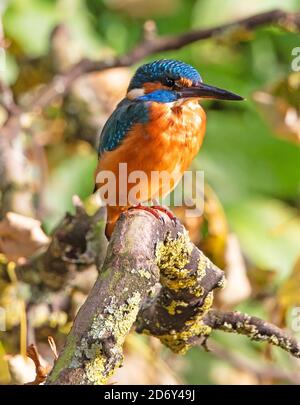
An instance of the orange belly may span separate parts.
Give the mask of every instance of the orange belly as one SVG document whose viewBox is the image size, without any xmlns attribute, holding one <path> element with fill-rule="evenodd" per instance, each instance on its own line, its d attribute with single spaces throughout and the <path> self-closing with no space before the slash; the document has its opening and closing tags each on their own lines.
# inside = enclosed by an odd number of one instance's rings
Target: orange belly
<svg viewBox="0 0 300 405">
<path fill-rule="evenodd" d="M 186 99 L 173 103 L 152 103 L 149 123 L 135 125 L 127 135 L 120 145 L 114 150 L 103 154 L 100 159 L 96 171 L 96 187 L 101 190 L 104 183 L 97 181 L 97 174 L 106 170 L 114 173 L 116 177 L 115 204 L 108 203 L 107 233 L 109 237 L 121 212 L 125 210 L 130 206 L 138 202 L 142 203 L 154 199 L 162 198 L 172 191 L 181 178 L 185 170 L 187 170 L 198 151 L 202 143 L 205 132 L 206 122 L 205 112 L 196 99 Z M 126 163 L 126 177 L 119 174 L 119 163 Z"/>
</svg>

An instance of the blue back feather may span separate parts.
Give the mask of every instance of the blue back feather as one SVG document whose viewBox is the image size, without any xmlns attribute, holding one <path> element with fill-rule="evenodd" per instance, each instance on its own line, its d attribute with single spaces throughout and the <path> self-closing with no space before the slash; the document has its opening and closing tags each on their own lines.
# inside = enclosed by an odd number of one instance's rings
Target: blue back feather
<svg viewBox="0 0 300 405">
<path fill-rule="evenodd" d="M 100 155 L 107 151 L 111 151 L 115 149 L 122 141 L 128 132 L 134 124 L 141 123 L 146 123 L 149 119 L 149 114 L 147 106 L 145 102 L 138 102 L 125 99 L 121 101 L 104 126 L 101 134 L 99 143 L 98 152 Z"/>
</svg>

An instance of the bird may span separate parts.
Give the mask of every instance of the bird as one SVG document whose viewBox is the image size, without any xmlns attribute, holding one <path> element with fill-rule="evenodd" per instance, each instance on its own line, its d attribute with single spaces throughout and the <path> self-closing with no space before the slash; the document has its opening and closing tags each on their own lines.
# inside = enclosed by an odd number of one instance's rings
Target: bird
<svg viewBox="0 0 300 405">
<path fill-rule="evenodd" d="M 163 198 L 173 190 L 182 177 L 201 147 L 204 138 L 206 127 L 206 114 L 200 103 L 202 99 L 234 100 L 239 101 L 244 99 L 235 93 L 213 86 L 204 83 L 200 74 L 194 67 L 184 62 L 173 59 L 162 59 L 140 65 L 130 81 L 126 96 L 119 103 L 105 124 L 100 135 L 98 150 L 98 162 L 95 174 L 95 191 L 99 190 L 101 199 L 107 201 L 107 220 L 105 234 L 109 240 L 120 215 L 127 210 L 138 208 L 146 210 L 153 214 L 156 218 L 161 219 L 160 211 L 164 212 L 172 219 L 176 219 L 169 210 L 156 204 L 152 206 L 146 205 L 159 198 Z M 152 172 L 170 174 L 171 179 L 168 183 L 158 180 L 149 186 Z M 138 192 L 134 193 L 137 185 L 133 180 L 139 172 L 146 174 L 139 179 Z"/>
</svg>

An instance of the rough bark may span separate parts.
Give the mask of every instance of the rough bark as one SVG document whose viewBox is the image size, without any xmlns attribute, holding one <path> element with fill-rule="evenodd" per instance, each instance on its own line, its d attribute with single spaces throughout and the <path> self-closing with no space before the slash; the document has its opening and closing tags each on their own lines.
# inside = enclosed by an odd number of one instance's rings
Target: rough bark
<svg viewBox="0 0 300 405">
<path fill-rule="evenodd" d="M 106 258 L 97 281 L 77 316 L 64 348 L 48 379 L 48 384 L 97 384 L 104 383 L 113 372 L 122 362 L 122 346 L 125 338 L 134 323 L 142 303 L 159 279 L 159 270 L 155 261 L 155 245 L 162 237 L 164 230 L 160 222 L 154 226 L 152 217 L 142 212 L 137 215 L 128 214 L 119 220 L 109 245 Z"/>
</svg>

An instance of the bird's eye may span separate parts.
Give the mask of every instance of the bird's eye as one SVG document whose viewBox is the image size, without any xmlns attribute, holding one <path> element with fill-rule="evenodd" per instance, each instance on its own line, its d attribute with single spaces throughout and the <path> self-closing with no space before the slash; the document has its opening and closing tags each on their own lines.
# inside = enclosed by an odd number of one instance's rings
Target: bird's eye
<svg viewBox="0 0 300 405">
<path fill-rule="evenodd" d="M 164 79 L 164 83 L 162 83 L 169 87 L 173 87 L 175 84 L 175 80 L 169 77 L 165 77 Z"/>
</svg>

